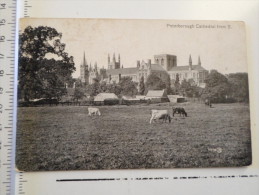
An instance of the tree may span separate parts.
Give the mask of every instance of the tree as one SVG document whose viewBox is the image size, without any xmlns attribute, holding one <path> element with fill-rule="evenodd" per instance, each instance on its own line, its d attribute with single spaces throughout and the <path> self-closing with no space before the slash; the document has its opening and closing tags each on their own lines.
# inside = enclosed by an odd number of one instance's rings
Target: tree
<svg viewBox="0 0 259 195">
<path fill-rule="evenodd" d="M 85 97 L 85 92 L 84 88 L 78 87 L 76 87 L 74 93 L 74 99 L 78 101 L 79 99 L 83 99 L 84 95 Z"/>
<path fill-rule="evenodd" d="M 228 76 L 228 80 L 231 86 L 230 96 L 236 100 L 236 101 L 241 102 L 249 102 L 249 91 L 248 78 L 248 74 L 246 73 L 234 73 L 229 75 Z"/>
<path fill-rule="evenodd" d="M 106 82 L 102 81 L 100 84 L 99 88 L 99 92 L 102 93 L 107 91 L 107 86 Z"/>
<path fill-rule="evenodd" d="M 136 85 L 137 87 L 137 83 L 133 82 L 131 77 L 122 77 L 119 83 L 119 85 L 121 89 L 121 93 L 120 93 L 121 95 L 132 96 L 136 95 L 138 91 Z"/>
<path fill-rule="evenodd" d="M 188 81 L 185 79 L 184 79 L 181 84 L 179 89 L 181 93 L 185 96 L 190 97 L 198 97 L 200 96 L 200 92 L 201 88 L 194 84 L 194 81 L 190 79 Z"/>
<path fill-rule="evenodd" d="M 180 89 L 180 82 L 179 75 L 177 72 L 175 81 L 174 85 L 174 89 L 176 94 L 178 94 Z"/>
<path fill-rule="evenodd" d="M 96 96 L 99 92 L 100 84 L 98 79 L 92 79 L 95 81 L 90 85 L 88 85 L 87 91 L 88 91 L 91 97 L 92 97 Z"/>
<path fill-rule="evenodd" d="M 180 91 L 183 95 L 188 97 L 192 97 L 192 87 L 190 83 L 191 82 L 186 81 L 186 79 L 184 79 L 181 83 L 180 87 Z"/>
<path fill-rule="evenodd" d="M 59 98 L 66 92 L 65 87 L 65 83 L 70 81 L 72 72 L 75 71 L 73 57 L 68 55 L 65 51 L 65 44 L 61 42 L 62 34 L 58 32 L 54 28 L 43 26 L 33 28 L 29 25 L 20 36 L 19 49 L 19 84 L 18 88 L 22 97 L 27 103 L 30 99 L 39 98 Z"/>
<path fill-rule="evenodd" d="M 165 82 L 167 94 L 172 94 L 171 82 L 170 77 L 168 74 L 165 78 L 165 81 L 163 82 Z"/>
<path fill-rule="evenodd" d="M 152 74 L 148 76 L 146 83 L 146 91 L 149 90 L 158 90 L 165 89 L 166 87 L 165 81 L 164 83 L 161 78 L 160 78 L 154 74 Z"/>
<path fill-rule="evenodd" d="M 225 102 L 228 97 L 230 94 L 230 85 L 228 81 L 227 77 L 215 70 L 212 70 L 205 80 L 206 86 L 203 92 L 202 96 L 205 100 L 205 98 L 210 98 L 214 101 L 219 102 Z"/>
<path fill-rule="evenodd" d="M 117 95 L 117 96 L 121 94 L 121 89 L 120 85 L 115 82 L 107 84 L 106 85 L 106 90 L 103 92 L 109 93 L 113 93 Z"/>
<path fill-rule="evenodd" d="M 144 77 L 142 76 L 140 80 L 139 87 L 139 91 L 140 95 L 144 95 L 145 91 Z"/>
</svg>

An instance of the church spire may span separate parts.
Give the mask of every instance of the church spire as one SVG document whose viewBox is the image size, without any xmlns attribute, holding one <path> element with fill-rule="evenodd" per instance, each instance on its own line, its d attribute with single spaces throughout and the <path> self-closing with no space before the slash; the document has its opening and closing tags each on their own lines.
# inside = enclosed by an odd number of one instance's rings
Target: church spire
<svg viewBox="0 0 259 195">
<path fill-rule="evenodd" d="M 83 64 L 85 67 L 87 64 L 85 56 L 85 52 L 84 51 Z"/>
<path fill-rule="evenodd" d="M 120 64 L 120 53 L 118 56 L 118 61 Z"/>
<path fill-rule="evenodd" d="M 192 70 L 192 58 L 190 54 L 189 59 L 189 70 Z"/>
<path fill-rule="evenodd" d="M 198 65 L 201 65 L 200 55 L 198 58 Z"/>
<path fill-rule="evenodd" d="M 189 64 L 191 67 L 192 63 L 192 58 L 190 54 L 189 59 Z"/>
<path fill-rule="evenodd" d="M 108 54 L 108 64 L 110 64 L 110 54 Z"/>
<path fill-rule="evenodd" d="M 89 71 L 92 71 L 92 68 L 91 63 L 90 61 Z"/>
<path fill-rule="evenodd" d="M 113 62 L 116 62 L 115 56 L 115 52 L 113 55 Z"/>
</svg>

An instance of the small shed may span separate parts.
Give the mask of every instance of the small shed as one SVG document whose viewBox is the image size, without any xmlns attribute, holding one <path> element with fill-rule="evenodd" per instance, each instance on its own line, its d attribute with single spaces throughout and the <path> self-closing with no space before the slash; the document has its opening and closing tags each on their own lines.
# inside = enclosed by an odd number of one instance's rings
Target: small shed
<svg viewBox="0 0 259 195">
<path fill-rule="evenodd" d="M 125 100 L 130 100 L 135 101 L 133 100 L 137 100 L 139 99 L 129 96 L 122 96 L 122 99 Z"/>
<path fill-rule="evenodd" d="M 150 101 L 151 99 L 151 103 L 157 103 L 168 102 L 168 99 L 167 94 L 165 90 L 149 90 L 147 94 L 145 99 Z"/>
<path fill-rule="evenodd" d="M 178 95 L 168 95 L 169 101 L 173 103 L 181 103 L 186 101 L 185 97 Z"/>
<path fill-rule="evenodd" d="M 108 99 L 117 99 L 118 100 L 119 99 L 118 96 L 113 93 L 99 93 L 99 94 L 95 96 L 94 100 L 95 102 L 99 102 L 104 101 Z"/>
<path fill-rule="evenodd" d="M 136 99 L 141 100 L 145 100 L 146 98 L 146 96 L 144 95 L 136 95 Z"/>
</svg>

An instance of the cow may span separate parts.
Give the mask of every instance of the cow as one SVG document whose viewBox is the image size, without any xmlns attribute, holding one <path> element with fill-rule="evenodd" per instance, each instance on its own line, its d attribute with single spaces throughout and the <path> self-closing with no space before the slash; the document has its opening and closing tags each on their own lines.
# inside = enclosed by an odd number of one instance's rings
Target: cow
<svg viewBox="0 0 259 195">
<path fill-rule="evenodd" d="M 99 115 L 100 117 L 101 114 L 99 108 L 88 108 L 88 115 L 90 116 L 95 115 Z"/>
<path fill-rule="evenodd" d="M 173 112 L 173 116 L 174 118 L 174 114 L 180 114 L 180 116 L 183 116 L 187 117 L 187 113 L 184 108 L 180 107 L 175 107 L 177 108 L 172 108 Z"/>
<path fill-rule="evenodd" d="M 165 122 L 168 120 L 170 124 L 171 120 L 171 116 L 169 114 L 168 110 L 151 110 L 151 114 L 150 123 L 151 124 L 153 120 L 156 121 L 158 119 L 162 119 L 164 123 Z"/>
</svg>

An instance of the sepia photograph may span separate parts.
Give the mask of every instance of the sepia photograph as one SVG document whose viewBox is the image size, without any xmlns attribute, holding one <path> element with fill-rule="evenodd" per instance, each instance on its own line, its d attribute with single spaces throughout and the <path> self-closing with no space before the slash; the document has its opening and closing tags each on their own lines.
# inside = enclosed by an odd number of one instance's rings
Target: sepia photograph
<svg viewBox="0 0 259 195">
<path fill-rule="evenodd" d="M 28 18 L 20 20 L 19 43 L 16 154 L 16 166 L 18 170 L 25 171 L 139 169 L 207 168 L 212 167 L 238 167 L 249 166 L 252 162 L 248 73 L 245 23 L 238 21 L 147 20 L 111 19 L 35 19 Z"/>
</svg>

